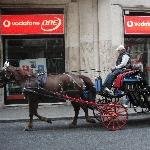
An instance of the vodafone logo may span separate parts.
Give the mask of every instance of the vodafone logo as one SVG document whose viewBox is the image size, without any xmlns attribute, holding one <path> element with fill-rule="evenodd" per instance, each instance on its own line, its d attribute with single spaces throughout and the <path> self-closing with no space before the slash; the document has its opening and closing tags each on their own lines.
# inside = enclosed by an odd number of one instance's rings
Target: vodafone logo
<svg viewBox="0 0 150 150">
<path fill-rule="evenodd" d="M 42 30 L 46 32 L 50 32 L 55 30 L 59 28 L 61 26 L 62 22 L 60 18 L 56 17 L 54 17 L 53 21 L 52 19 L 50 20 L 44 20 L 40 23 L 41 22 L 32 22 L 28 20 L 26 21 L 12 22 L 8 20 L 4 20 L 3 25 L 3 26 L 7 28 L 10 27 L 11 23 L 13 27 L 14 26 L 39 26 L 41 29 Z"/>
<path fill-rule="evenodd" d="M 127 27 L 133 27 L 134 24 L 133 21 L 127 21 Z"/>
<path fill-rule="evenodd" d="M 127 27 L 131 28 L 132 27 L 150 27 L 150 22 L 149 21 L 135 22 L 131 21 L 127 21 Z"/>
<path fill-rule="evenodd" d="M 48 32 L 53 31 L 57 29 L 61 26 L 62 22 L 61 24 L 61 19 L 57 17 L 54 17 L 54 20 L 44 20 L 41 25 L 41 29 L 44 31 Z"/>
<path fill-rule="evenodd" d="M 3 26 L 7 28 L 10 27 L 11 23 L 9 20 L 5 20 L 3 23 Z"/>
<path fill-rule="evenodd" d="M 1 25 L 2 34 L 64 34 L 64 14 L 33 14 L 31 15 L 2 15 L 1 20 L 0 19 L 2 27 Z"/>
<path fill-rule="evenodd" d="M 146 35 L 150 34 L 150 16 L 124 16 L 124 33 L 127 34 L 148 34 Z"/>
</svg>

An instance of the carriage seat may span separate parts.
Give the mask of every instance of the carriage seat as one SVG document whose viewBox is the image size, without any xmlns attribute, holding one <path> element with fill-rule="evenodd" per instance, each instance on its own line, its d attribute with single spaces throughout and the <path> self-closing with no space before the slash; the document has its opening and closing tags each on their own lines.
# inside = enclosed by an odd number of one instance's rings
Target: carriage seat
<svg viewBox="0 0 150 150">
<path fill-rule="evenodd" d="M 138 78 L 136 77 L 138 76 L 136 76 L 139 71 L 140 70 L 134 70 L 128 69 L 130 70 L 125 70 L 125 71 L 118 75 L 114 81 L 113 87 L 119 89 L 122 87 L 123 83 L 127 82 L 125 83 L 129 82 L 127 83 L 131 83 L 136 82 L 141 80 Z"/>
</svg>

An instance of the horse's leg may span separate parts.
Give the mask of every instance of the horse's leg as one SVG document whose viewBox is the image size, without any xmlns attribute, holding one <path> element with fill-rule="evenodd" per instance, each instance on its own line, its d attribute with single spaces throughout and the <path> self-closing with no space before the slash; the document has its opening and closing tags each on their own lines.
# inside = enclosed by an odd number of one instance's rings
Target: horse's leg
<svg viewBox="0 0 150 150">
<path fill-rule="evenodd" d="M 32 100 L 29 100 L 29 117 L 30 117 L 28 125 L 25 129 L 25 131 L 28 131 L 32 129 L 33 127 L 33 117 L 34 115 L 40 119 L 41 121 L 45 121 L 49 123 L 52 123 L 51 119 L 49 119 L 45 117 L 40 116 L 37 112 L 38 106 L 38 100 L 34 100 L 36 99 Z"/>
<path fill-rule="evenodd" d="M 71 124 L 70 123 L 70 127 L 76 127 L 77 125 L 77 121 L 79 113 L 80 107 L 80 105 L 76 103 L 72 102 L 72 105 L 74 109 L 75 113 L 75 115 L 73 120 Z"/>
<path fill-rule="evenodd" d="M 37 111 L 38 107 L 38 102 L 35 107 L 35 110 L 34 115 L 40 119 L 42 121 L 49 122 L 47 123 L 52 123 L 51 119 L 44 117 L 39 115 Z"/>
<path fill-rule="evenodd" d="M 84 105 L 81 106 L 85 113 L 85 118 L 87 122 L 92 123 L 96 123 L 96 121 L 89 116 L 88 111 L 88 107 Z"/>
<path fill-rule="evenodd" d="M 51 119 L 41 116 L 37 113 L 35 113 L 36 118 L 37 117 L 42 121 L 49 122 L 47 123 L 52 123 Z"/>
<path fill-rule="evenodd" d="M 28 125 L 25 129 L 25 131 L 27 131 L 32 130 L 33 126 L 33 119 L 34 111 L 33 102 L 32 104 L 31 100 L 29 100 L 29 120 Z"/>
</svg>

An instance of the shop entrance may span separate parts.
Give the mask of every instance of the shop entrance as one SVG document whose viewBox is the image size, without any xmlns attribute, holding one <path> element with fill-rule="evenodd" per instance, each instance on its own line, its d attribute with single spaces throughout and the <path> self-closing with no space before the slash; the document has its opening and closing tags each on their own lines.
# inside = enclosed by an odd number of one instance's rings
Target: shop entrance
<svg viewBox="0 0 150 150">
<path fill-rule="evenodd" d="M 125 42 L 126 48 L 127 46 L 130 53 L 132 61 L 133 60 L 135 60 L 140 57 L 140 61 L 142 62 L 143 66 L 143 72 L 145 73 L 146 77 L 146 79 L 149 86 L 150 84 L 150 38 L 148 37 L 139 36 L 135 36 L 131 35 L 133 36 L 126 36 L 125 38 Z"/>
<path fill-rule="evenodd" d="M 24 36 L 25 37 L 19 36 L 8 36 L 3 37 L 4 49 L 4 54 L 5 60 L 9 61 L 11 65 L 18 67 L 22 67 L 24 69 L 30 68 L 31 69 L 35 72 L 43 71 L 49 74 L 49 73 L 56 74 L 65 72 L 65 52 L 64 39 L 64 35 L 55 35 L 47 37 L 41 36 L 32 37 Z M 28 102 L 24 99 L 24 95 L 22 93 L 22 89 L 15 83 L 11 83 L 6 86 L 5 93 L 5 104 L 11 104 L 18 103 L 16 104 L 22 103 L 26 103 Z M 43 101 L 46 102 L 50 102 L 47 100 Z"/>
</svg>

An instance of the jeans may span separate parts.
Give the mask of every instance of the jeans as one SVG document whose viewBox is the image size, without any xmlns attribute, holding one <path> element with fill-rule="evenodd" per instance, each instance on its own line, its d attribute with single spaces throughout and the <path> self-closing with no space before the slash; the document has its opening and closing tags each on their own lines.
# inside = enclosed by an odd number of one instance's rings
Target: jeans
<svg viewBox="0 0 150 150">
<path fill-rule="evenodd" d="M 111 89 L 112 86 L 114 81 L 118 74 L 120 74 L 122 71 L 122 69 L 115 69 L 115 70 L 108 74 L 103 84 L 103 90 L 106 86 L 108 89 Z"/>
</svg>

